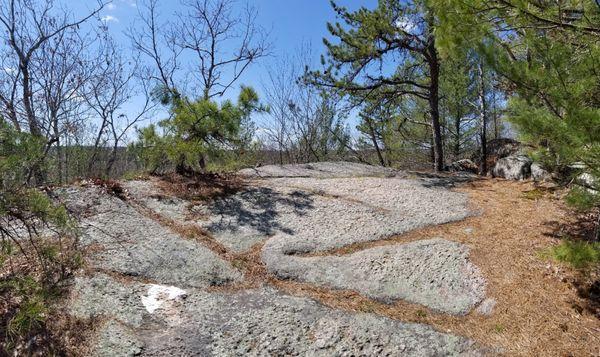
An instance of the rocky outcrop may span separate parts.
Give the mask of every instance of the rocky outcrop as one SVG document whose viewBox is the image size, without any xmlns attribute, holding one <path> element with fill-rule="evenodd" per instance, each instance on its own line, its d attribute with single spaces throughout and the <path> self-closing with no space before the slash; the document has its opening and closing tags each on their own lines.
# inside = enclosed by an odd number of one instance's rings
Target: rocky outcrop
<svg viewBox="0 0 600 357">
<path fill-rule="evenodd" d="M 77 279 L 76 289 L 84 293 L 74 304 L 79 315 L 108 320 L 107 324 L 100 328 L 92 353 L 96 356 L 212 356 L 373 356 L 377 355 L 396 356 L 481 356 L 484 352 L 471 340 L 447 333 L 437 331 L 427 325 L 401 322 L 373 314 L 344 311 L 324 306 L 309 298 L 288 296 L 269 288 L 230 292 L 210 292 L 190 288 L 186 299 L 172 301 L 151 313 L 144 308 L 140 300 L 152 286 L 141 283 L 125 283 L 117 281 L 108 276 L 99 275 L 93 278 Z"/>
<path fill-rule="evenodd" d="M 475 174 L 477 174 L 479 170 L 478 166 L 472 160 L 468 159 L 461 159 L 463 160 L 459 160 L 452 163 L 448 166 L 448 170 L 454 172 L 467 172 Z"/>
<path fill-rule="evenodd" d="M 523 180 L 528 178 L 531 176 L 531 172 L 532 160 L 526 156 L 522 155 L 515 155 L 502 158 L 497 161 L 492 170 L 493 177 L 504 178 L 514 180 Z"/>
<path fill-rule="evenodd" d="M 497 139 L 493 139 L 488 141 L 487 146 L 488 156 L 496 157 L 498 159 L 506 157 L 515 155 L 519 155 L 523 153 L 523 144 L 516 140 L 508 138 L 501 138 Z"/>
<path fill-rule="evenodd" d="M 535 163 L 535 162 L 531 164 L 530 172 L 531 170 L 531 178 L 535 181 L 548 181 L 552 180 L 552 175 L 539 164 L 540 163 Z"/>
<path fill-rule="evenodd" d="M 388 303 L 400 300 L 404 300 L 423 305 L 437 311 L 458 315 L 465 315 L 485 297 L 485 282 L 478 268 L 468 260 L 468 248 L 462 244 L 437 238 L 424 240 L 403 244 L 372 248 L 348 255 L 316 257 L 283 256 L 269 244 L 262 255 L 269 271 L 275 275 L 285 279 L 291 279 L 331 288 L 356 291 L 369 298 Z"/>
<path fill-rule="evenodd" d="M 508 138 L 491 139 L 487 143 L 487 168 L 493 168 L 498 160 L 510 156 L 521 155 L 525 155 L 524 144 L 516 140 Z M 478 150 L 471 158 L 477 167 L 481 166 L 481 154 Z"/>
<path fill-rule="evenodd" d="M 389 178 L 386 172 L 344 164 L 291 168 L 290 176 L 255 180 L 235 193 L 205 201 L 194 202 L 170 196 L 156 181 L 133 181 L 119 186 L 121 195 L 116 197 L 101 187 L 87 185 L 63 189 L 58 195 L 72 212 L 80 212 L 81 244 L 88 249 L 90 274 L 75 277 L 68 307 L 70 314 L 76 318 L 97 323 L 89 347 L 93 356 L 169 356 L 304 355 L 315 356 L 370 355 L 411 356 L 482 355 L 482 350 L 469 339 L 425 325 L 398 321 L 373 313 L 357 313 L 323 305 L 307 297 L 294 297 L 268 287 L 271 278 L 287 279 L 323 289 L 353 290 L 364 297 L 388 303 L 403 299 L 441 313 L 463 315 L 474 309 L 485 297 L 485 280 L 477 267 L 469 261 L 469 247 L 460 243 L 438 238 L 361 249 L 358 244 L 376 241 L 418 228 L 460 220 L 471 215 L 466 194 L 448 190 L 450 181 L 464 182 L 465 176 L 401 178 L 397 171 Z M 351 246 L 359 250 L 339 255 L 333 251 Z"/>
<path fill-rule="evenodd" d="M 183 239 L 177 234 L 150 218 L 143 215 L 127 202 L 106 193 L 98 187 L 73 187 L 57 193 L 64 197 L 66 205 L 72 212 L 84 212 L 85 216 L 80 218 L 80 227 L 81 231 L 80 244 L 90 250 L 89 258 L 91 268 L 167 283 L 186 286 L 203 287 L 216 286 L 239 281 L 243 278 L 242 274 L 230 264 L 200 243 L 189 239 Z"/>
<path fill-rule="evenodd" d="M 593 193 L 597 193 L 598 181 L 596 177 L 589 173 L 581 173 L 581 174 L 577 176 L 574 183 Z"/>
<path fill-rule="evenodd" d="M 393 177 L 403 173 L 391 168 L 348 162 L 316 162 L 318 163 L 281 165 L 269 165 L 253 168 L 249 168 L 238 171 L 239 176 L 251 178 L 278 178 L 284 177 L 325 178 L 363 177 Z"/>
</svg>

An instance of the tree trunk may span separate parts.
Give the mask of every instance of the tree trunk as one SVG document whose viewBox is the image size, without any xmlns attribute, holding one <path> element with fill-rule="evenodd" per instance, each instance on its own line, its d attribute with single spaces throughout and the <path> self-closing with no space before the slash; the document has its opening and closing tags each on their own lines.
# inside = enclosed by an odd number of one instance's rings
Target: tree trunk
<svg viewBox="0 0 600 357">
<path fill-rule="evenodd" d="M 480 135 L 481 145 L 481 160 L 480 175 L 486 175 L 488 170 L 487 165 L 487 106 L 485 94 L 485 80 L 483 64 L 480 60 L 478 69 L 479 81 L 479 106 L 481 125 Z"/>
<path fill-rule="evenodd" d="M 57 166 L 57 178 L 58 184 L 63 184 L 63 149 L 61 145 L 60 131 L 59 129 L 58 112 L 53 105 L 50 112 L 50 120 L 53 132 L 53 139 L 56 145 L 56 150 L 55 154 Z M 52 149 L 49 146 L 48 150 Z"/>
<path fill-rule="evenodd" d="M 498 115 L 497 106 L 496 95 L 496 91 L 492 89 L 492 105 L 494 132 L 494 138 L 499 140 L 500 136 L 500 128 L 498 120 L 499 120 Z"/>
<path fill-rule="evenodd" d="M 118 142 L 116 139 L 113 145 L 105 170 L 105 175 L 108 180 L 111 177 L 112 169 L 116 161 L 118 152 Z"/>
<path fill-rule="evenodd" d="M 100 143 L 102 139 L 102 136 L 106 128 L 107 124 L 107 120 L 105 116 L 103 116 L 101 125 L 97 135 L 95 139 L 93 148 L 92 149 L 92 153 L 88 162 L 87 168 L 88 174 L 92 173 L 93 171 L 94 166 L 97 162 L 97 158 L 100 147 Z"/>
<path fill-rule="evenodd" d="M 365 118 L 366 121 L 368 125 L 371 139 L 377 154 L 379 161 L 382 166 L 386 166 L 386 162 L 385 161 L 378 143 L 376 138 L 375 131 L 373 127 L 372 122 L 370 118 Z"/>
<path fill-rule="evenodd" d="M 58 138 L 56 144 L 56 151 L 57 169 L 58 173 L 57 174 L 57 179 L 59 184 L 61 184 L 66 183 L 66 179 L 65 181 L 63 175 L 64 170 L 63 161 L 63 149 L 61 145 L 60 138 Z"/>
<path fill-rule="evenodd" d="M 457 110 L 455 120 L 456 140 L 455 138 L 454 152 L 455 160 L 459 160 L 460 159 L 461 139 L 461 118 L 462 116 L 460 110 Z"/>
<path fill-rule="evenodd" d="M 279 161 L 280 165 L 283 165 L 283 145 L 281 145 L 281 141 L 280 141 L 278 153 L 279 157 Z"/>
<path fill-rule="evenodd" d="M 441 129 L 439 109 L 439 85 L 440 65 L 432 34 L 428 47 L 427 56 L 430 73 L 429 104 L 431 117 L 434 160 L 434 169 L 436 172 L 440 172 L 444 170 L 444 159 L 443 150 Z"/>
<path fill-rule="evenodd" d="M 26 114 L 30 133 L 36 140 L 45 141 L 45 138 L 43 134 L 34 112 L 31 100 L 32 96 L 28 63 L 21 61 L 20 66 L 20 71 L 22 75 L 22 84 L 23 104 Z M 42 185 L 46 180 L 46 174 L 41 164 L 42 158 L 40 158 L 31 168 L 31 173 L 30 177 L 33 176 L 36 185 Z"/>
</svg>

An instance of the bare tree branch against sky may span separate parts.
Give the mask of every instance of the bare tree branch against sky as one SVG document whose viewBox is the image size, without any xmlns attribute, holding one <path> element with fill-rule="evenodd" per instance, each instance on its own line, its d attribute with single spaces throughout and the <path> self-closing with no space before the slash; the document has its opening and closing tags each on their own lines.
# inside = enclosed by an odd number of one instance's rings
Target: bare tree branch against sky
<svg viewBox="0 0 600 357">
<path fill-rule="evenodd" d="M 318 65 L 319 56 L 323 50 L 322 39 L 328 35 L 326 26 L 327 22 L 335 21 L 335 14 L 332 10 L 328 1 L 311 1 L 308 7 L 306 1 L 253 0 L 247 1 L 237 0 L 238 5 L 249 4 L 254 10 L 254 22 L 268 33 L 268 40 L 271 44 L 269 56 L 246 69 L 239 78 L 234 87 L 243 84 L 252 86 L 259 92 L 259 96 L 264 98 L 264 91 L 263 84 L 268 81 L 270 70 L 277 64 L 277 58 L 296 53 L 302 44 L 308 44 L 313 48 L 314 64 Z M 132 26 L 140 24 L 139 14 L 142 3 L 137 0 L 114 0 L 107 4 L 101 13 L 101 19 L 114 37 L 117 44 L 129 49 L 131 48 L 131 34 Z M 157 0 L 155 1 L 160 25 L 179 18 L 185 10 L 185 4 L 181 4 L 177 1 Z M 66 6 L 76 13 L 84 13 L 95 5 L 95 0 L 85 0 L 80 3 L 64 2 Z M 351 9 L 362 6 L 371 7 L 376 6 L 376 0 L 344 0 L 339 3 Z M 131 112 L 135 112 L 139 107 L 144 105 L 144 98 L 138 98 L 131 103 Z M 225 92 L 223 99 L 235 99 L 238 90 Z M 194 56 L 194 53 L 181 56 Z"/>
</svg>

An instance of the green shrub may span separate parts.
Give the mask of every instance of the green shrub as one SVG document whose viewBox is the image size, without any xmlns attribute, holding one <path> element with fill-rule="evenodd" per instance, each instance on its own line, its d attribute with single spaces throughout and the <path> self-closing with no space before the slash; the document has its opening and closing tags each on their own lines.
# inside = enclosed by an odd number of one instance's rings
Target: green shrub
<svg viewBox="0 0 600 357">
<path fill-rule="evenodd" d="M 26 133 L 16 131 L 0 118 L 0 355 L 56 355 L 57 343 L 47 341 L 56 332 L 50 330 L 47 324 L 55 322 L 51 319 L 54 313 L 52 307 L 65 290 L 67 280 L 71 275 L 72 271 L 81 265 L 81 257 L 77 249 L 76 227 L 64 207 L 53 202 L 48 195 L 40 190 L 27 186 L 33 168 L 39 168 L 40 160 L 40 147 L 39 142 Z"/>
<path fill-rule="evenodd" d="M 122 175 L 120 179 L 123 180 L 127 181 L 142 180 L 148 180 L 149 178 L 148 174 L 143 171 L 127 171 Z"/>
<path fill-rule="evenodd" d="M 151 173 L 159 173 L 175 169 L 180 173 L 189 173 L 201 171 L 209 171 L 211 164 L 213 168 L 218 166 L 235 167 L 231 162 L 230 157 L 238 159 L 243 153 L 252 149 L 252 141 L 254 129 L 249 117 L 252 113 L 266 110 L 259 102 L 257 94 L 252 88 L 242 87 L 237 103 L 227 100 L 222 103 L 218 103 L 207 99 L 192 100 L 180 97 L 168 98 L 170 103 L 171 118 L 162 121 L 156 125 L 151 125 L 140 130 L 138 141 L 131 148 L 137 151 L 145 166 Z"/>
<path fill-rule="evenodd" d="M 544 255 L 562 263 L 566 263 L 577 269 L 585 269 L 591 267 L 598 266 L 600 263 L 600 243 L 591 243 L 580 241 L 565 240 L 559 245 L 551 248 L 546 251 Z"/>
<path fill-rule="evenodd" d="M 581 187 L 573 187 L 566 197 L 567 204 L 579 211 L 584 212 L 589 210 L 599 205 L 600 203 L 600 197 L 599 195 Z"/>
</svg>

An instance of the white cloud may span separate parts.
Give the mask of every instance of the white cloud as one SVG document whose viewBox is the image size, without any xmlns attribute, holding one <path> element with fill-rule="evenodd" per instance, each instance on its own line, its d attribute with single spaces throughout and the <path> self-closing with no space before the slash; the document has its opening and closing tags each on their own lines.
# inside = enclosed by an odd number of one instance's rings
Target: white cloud
<svg viewBox="0 0 600 357">
<path fill-rule="evenodd" d="M 118 18 L 115 17 L 111 15 L 106 15 L 101 18 L 102 21 L 106 23 L 111 22 L 117 22 L 119 21 Z"/>
<path fill-rule="evenodd" d="M 111 2 L 112 3 L 107 4 L 106 8 L 111 11 L 116 9 L 116 5 L 115 4 Z"/>
</svg>

